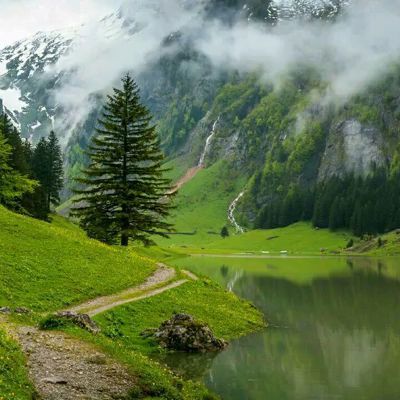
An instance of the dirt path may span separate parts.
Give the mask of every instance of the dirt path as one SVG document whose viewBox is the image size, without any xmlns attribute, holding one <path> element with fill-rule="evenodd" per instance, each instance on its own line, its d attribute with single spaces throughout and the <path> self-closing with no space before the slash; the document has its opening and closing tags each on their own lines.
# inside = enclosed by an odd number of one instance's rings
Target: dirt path
<svg viewBox="0 0 400 400">
<path fill-rule="evenodd" d="M 0 323 L 4 324 L 8 332 L 20 343 L 28 361 L 29 375 L 42 400 L 114 400 L 124 398 L 135 385 L 137 380 L 126 368 L 98 350 L 93 346 L 70 336 L 62 332 L 50 331 L 41 331 L 33 327 L 19 326 L 8 323 L 6 317 L 0 315 Z M 115 295 L 97 298 L 73 308 L 73 312 L 84 312 L 92 316 L 123 304 L 154 296 L 177 287 L 191 280 L 198 280 L 197 276 L 187 271 L 182 271 L 188 278 L 170 282 L 176 275 L 175 270 L 160 263 L 157 271 L 142 284 Z"/>
<path fill-rule="evenodd" d="M 166 283 L 174 278 L 176 274 L 175 270 L 160 263 L 156 272 L 147 279 L 144 283 L 116 294 L 108 296 L 99 297 L 69 309 L 67 310 L 79 313 L 85 313 L 91 316 L 93 316 L 120 305 L 128 303 L 134 300 L 138 300 L 141 293 L 146 292 L 163 284 Z"/>
<path fill-rule="evenodd" d="M 197 276 L 190 272 L 185 270 L 181 270 L 189 279 L 183 279 L 169 283 L 175 276 L 176 274 L 175 270 L 162 264 L 158 264 L 159 269 L 141 285 L 124 291 L 118 294 L 96 298 L 68 310 L 69 311 L 88 314 L 91 317 L 121 305 L 155 296 L 164 292 L 180 286 L 190 280 L 198 280 Z"/>
<path fill-rule="evenodd" d="M 30 327 L 13 327 L 9 329 L 12 334 L 20 343 L 27 357 L 30 377 L 42 399 L 47 400 L 113 400 L 123 398 L 136 385 L 136 378 L 129 373 L 121 364 L 115 362 L 92 346 L 76 339 L 70 337 L 64 333 L 51 331 L 47 332 Z"/>
</svg>

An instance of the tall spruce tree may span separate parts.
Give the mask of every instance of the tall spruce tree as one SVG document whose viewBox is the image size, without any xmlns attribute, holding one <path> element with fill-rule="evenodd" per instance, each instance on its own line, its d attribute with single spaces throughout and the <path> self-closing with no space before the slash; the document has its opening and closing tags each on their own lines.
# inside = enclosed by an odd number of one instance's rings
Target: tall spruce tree
<svg viewBox="0 0 400 400">
<path fill-rule="evenodd" d="M 48 139 L 42 138 L 37 145 L 33 153 L 32 162 L 33 171 L 35 178 L 39 180 L 44 195 L 46 199 L 46 208 L 49 213 L 52 204 L 59 204 L 59 193 L 63 185 L 63 164 L 60 145 L 54 132 L 52 131 L 49 136 Z"/>
<path fill-rule="evenodd" d="M 164 158 L 161 152 L 155 128 L 151 123 L 152 117 L 146 107 L 141 104 L 138 86 L 130 76 L 126 75 L 122 80 L 123 89 L 114 89 L 113 94 L 109 96 L 97 129 L 89 148 L 90 165 L 84 172 L 84 177 L 76 180 L 85 189 L 75 191 L 80 195 L 75 204 L 74 214 L 79 217 L 82 226 L 90 236 L 108 243 L 114 243 L 119 239 L 121 246 L 127 246 L 130 240 L 140 241 L 146 245 L 152 244 L 151 235 L 167 236 L 167 232 L 172 231 L 172 226 L 164 220 L 171 210 L 171 181 L 163 177 L 165 171 L 162 167 Z"/>
<path fill-rule="evenodd" d="M 63 162 L 61 148 L 58 140 L 54 132 L 55 131 L 51 131 L 48 140 L 47 144 L 48 158 L 49 168 L 48 191 L 48 203 L 55 204 L 59 204 L 60 200 L 60 192 L 63 187 Z"/>
</svg>

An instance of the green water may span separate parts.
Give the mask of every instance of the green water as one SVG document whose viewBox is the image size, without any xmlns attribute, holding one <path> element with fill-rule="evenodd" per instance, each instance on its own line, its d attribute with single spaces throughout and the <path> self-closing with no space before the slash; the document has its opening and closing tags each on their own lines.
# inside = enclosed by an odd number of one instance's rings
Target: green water
<svg viewBox="0 0 400 400">
<path fill-rule="evenodd" d="M 248 259 L 199 257 L 180 260 L 176 264 L 212 277 L 239 295 L 252 301 L 264 312 L 271 326 L 264 331 L 233 342 L 226 351 L 216 356 L 172 356 L 166 361 L 180 373 L 189 377 L 201 379 L 225 400 L 308 400 L 317 399 L 376 400 L 395 400 L 400 398 L 400 259 L 347 259 L 343 258 L 291 259 Z"/>
</svg>

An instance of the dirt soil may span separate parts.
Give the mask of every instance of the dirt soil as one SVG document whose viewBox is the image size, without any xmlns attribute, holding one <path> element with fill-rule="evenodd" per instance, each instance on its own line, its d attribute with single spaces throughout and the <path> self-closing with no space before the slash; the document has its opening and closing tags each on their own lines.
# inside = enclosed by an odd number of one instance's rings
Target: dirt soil
<svg viewBox="0 0 400 400">
<path fill-rule="evenodd" d="M 42 399 L 47 400 L 108 400 L 123 399 L 135 385 L 136 379 L 122 366 L 115 362 L 92 346 L 69 336 L 63 333 L 51 331 L 43 331 L 30 327 L 16 327 L 13 333 L 20 343 L 27 357 L 30 377 Z"/>
</svg>

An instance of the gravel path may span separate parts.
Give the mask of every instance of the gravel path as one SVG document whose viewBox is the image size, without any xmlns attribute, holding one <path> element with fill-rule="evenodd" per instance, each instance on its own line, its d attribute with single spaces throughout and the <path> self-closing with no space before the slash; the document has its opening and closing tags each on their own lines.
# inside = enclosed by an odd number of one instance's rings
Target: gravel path
<svg viewBox="0 0 400 400">
<path fill-rule="evenodd" d="M 46 332 L 30 327 L 14 327 L 11 332 L 18 339 L 27 357 L 30 377 L 42 399 L 47 400 L 114 400 L 124 398 L 135 385 L 136 379 L 122 365 L 115 362 L 92 346 L 60 332 Z"/>
</svg>

